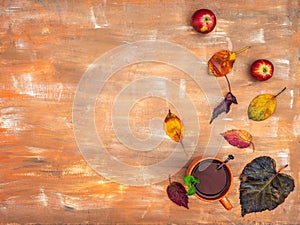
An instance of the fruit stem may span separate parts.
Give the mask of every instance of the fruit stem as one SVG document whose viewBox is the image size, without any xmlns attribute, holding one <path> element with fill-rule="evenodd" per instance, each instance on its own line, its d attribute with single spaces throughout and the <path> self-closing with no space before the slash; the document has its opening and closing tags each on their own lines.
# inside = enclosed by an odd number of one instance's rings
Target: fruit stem
<svg viewBox="0 0 300 225">
<path fill-rule="evenodd" d="M 286 87 L 284 87 L 279 93 L 274 96 L 275 98 L 281 94 L 282 92 L 286 90 Z"/>
<path fill-rule="evenodd" d="M 251 47 L 252 46 L 247 46 L 235 52 L 237 54 L 241 53 L 245 51 Z"/>
</svg>

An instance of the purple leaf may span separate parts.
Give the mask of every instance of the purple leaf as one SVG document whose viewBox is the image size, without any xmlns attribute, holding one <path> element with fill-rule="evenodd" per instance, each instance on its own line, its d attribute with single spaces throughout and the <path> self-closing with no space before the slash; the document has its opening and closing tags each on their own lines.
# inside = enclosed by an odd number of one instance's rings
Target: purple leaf
<svg viewBox="0 0 300 225">
<path fill-rule="evenodd" d="M 232 103 L 237 104 L 238 104 L 237 101 L 236 97 L 230 92 L 229 91 L 226 95 L 224 100 L 214 109 L 210 123 L 212 123 L 214 119 L 218 117 L 218 115 L 219 115 L 224 112 L 227 113 L 230 111 L 230 107 Z"/>
<path fill-rule="evenodd" d="M 169 199 L 175 203 L 180 206 L 182 206 L 188 209 L 189 209 L 188 204 L 188 199 L 187 192 L 185 188 L 181 183 L 177 182 L 173 182 L 169 184 L 167 188 L 167 192 Z"/>
</svg>

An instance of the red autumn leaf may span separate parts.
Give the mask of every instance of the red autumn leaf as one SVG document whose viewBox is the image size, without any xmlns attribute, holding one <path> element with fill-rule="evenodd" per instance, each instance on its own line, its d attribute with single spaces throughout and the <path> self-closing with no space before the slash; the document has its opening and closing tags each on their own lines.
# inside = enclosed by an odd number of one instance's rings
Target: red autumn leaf
<svg viewBox="0 0 300 225">
<path fill-rule="evenodd" d="M 182 206 L 188 209 L 189 209 L 188 204 L 188 199 L 187 192 L 185 188 L 181 183 L 177 182 L 171 182 L 171 181 L 169 178 L 170 183 L 167 188 L 167 192 L 169 199 L 175 203 L 180 206 Z"/>
<path fill-rule="evenodd" d="M 254 145 L 252 142 L 252 135 L 247 131 L 243 130 L 239 130 L 231 129 L 233 130 L 229 130 L 224 133 L 220 134 L 228 141 L 228 143 L 236 147 L 241 148 L 248 148 L 251 144 L 254 150 Z"/>
</svg>

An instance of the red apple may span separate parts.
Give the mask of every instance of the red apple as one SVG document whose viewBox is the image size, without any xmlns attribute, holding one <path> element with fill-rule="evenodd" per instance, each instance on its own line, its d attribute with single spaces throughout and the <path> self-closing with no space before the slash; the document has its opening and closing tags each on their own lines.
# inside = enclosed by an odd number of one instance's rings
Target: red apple
<svg viewBox="0 0 300 225">
<path fill-rule="evenodd" d="M 211 10 L 207 9 L 200 9 L 195 12 L 194 13 L 192 17 L 192 25 L 195 30 L 201 33 L 205 34 L 210 32 L 215 28 L 216 24 L 216 17 L 214 13 Z"/>
<path fill-rule="evenodd" d="M 273 76 L 274 68 L 273 63 L 266 59 L 259 59 L 255 61 L 254 61 L 251 66 L 250 72 L 252 76 L 256 79 L 260 81 L 264 81 L 269 79 Z"/>
</svg>

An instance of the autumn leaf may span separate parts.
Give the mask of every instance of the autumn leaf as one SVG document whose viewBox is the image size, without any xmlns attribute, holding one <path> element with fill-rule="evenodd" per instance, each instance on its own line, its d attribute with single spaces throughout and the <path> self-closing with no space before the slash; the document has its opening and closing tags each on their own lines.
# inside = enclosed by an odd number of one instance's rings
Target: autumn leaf
<svg viewBox="0 0 300 225">
<path fill-rule="evenodd" d="M 166 117 L 164 121 L 164 129 L 167 135 L 173 140 L 177 142 L 181 141 L 184 131 L 184 127 L 182 121 L 173 113 L 169 110 L 169 112 Z"/>
<path fill-rule="evenodd" d="M 167 188 L 167 192 L 169 199 L 175 203 L 176 204 L 180 206 L 182 206 L 188 209 L 189 209 L 188 204 L 188 199 L 187 192 L 185 188 L 181 183 L 177 182 L 171 182 L 171 180 L 169 177 L 169 184 Z"/>
<path fill-rule="evenodd" d="M 239 148 L 248 148 L 251 144 L 254 150 L 254 145 L 252 142 L 252 136 L 249 132 L 244 130 L 240 130 L 232 129 L 233 130 L 229 130 L 224 133 L 221 133 L 221 134 L 225 139 L 228 143 Z"/>
<path fill-rule="evenodd" d="M 270 117 L 274 112 L 276 108 L 277 102 L 277 96 L 281 94 L 286 88 L 286 86 L 284 89 L 280 91 L 277 95 L 266 94 L 262 94 L 255 97 L 250 103 L 248 107 L 248 115 L 249 119 L 256 121 L 261 121 L 266 119 Z"/>
<path fill-rule="evenodd" d="M 233 65 L 236 59 L 237 54 L 238 54 L 250 48 L 250 46 L 248 46 L 236 52 L 234 52 L 227 50 L 223 50 L 216 53 L 212 56 L 208 62 L 208 66 L 210 71 L 214 76 L 218 77 L 225 76 L 229 73 L 231 72 Z"/>
<path fill-rule="evenodd" d="M 212 123 L 214 119 L 218 117 L 221 113 L 225 112 L 226 114 L 230 111 L 230 107 L 232 103 L 237 104 L 238 104 L 236 97 L 230 92 L 228 92 L 225 97 L 223 101 L 219 103 L 219 105 L 215 108 L 214 108 L 210 122 L 210 124 Z"/>
<path fill-rule="evenodd" d="M 263 156 L 255 159 L 251 162 L 246 165 L 242 172 L 240 176 L 241 183 L 240 184 L 240 202 L 242 209 L 241 216 L 254 212 L 261 212 L 267 210 L 272 210 L 284 202 L 288 195 L 293 191 L 295 186 L 294 179 L 290 176 L 286 174 L 282 174 L 281 171 L 283 168 L 287 167 L 287 165 L 278 171 L 276 171 L 276 165 L 275 161 L 271 158 L 267 156 Z"/>
</svg>

